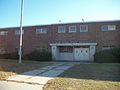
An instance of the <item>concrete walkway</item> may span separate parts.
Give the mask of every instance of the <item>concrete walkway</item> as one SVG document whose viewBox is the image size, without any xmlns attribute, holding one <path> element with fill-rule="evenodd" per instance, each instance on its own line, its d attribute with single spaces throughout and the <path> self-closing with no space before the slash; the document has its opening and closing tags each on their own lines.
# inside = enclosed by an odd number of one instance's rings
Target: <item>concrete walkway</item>
<svg viewBox="0 0 120 90">
<path fill-rule="evenodd" d="M 0 90 L 28 90 L 26 89 L 31 90 L 42 90 L 43 86 L 49 81 L 47 80 L 50 80 L 59 75 L 66 70 L 73 66 L 75 63 L 58 63 L 51 66 L 48 66 L 34 70 L 27 72 L 24 73 L 20 75 L 16 75 L 9 78 L 8 79 L 7 81 L 0 81 Z"/>
</svg>

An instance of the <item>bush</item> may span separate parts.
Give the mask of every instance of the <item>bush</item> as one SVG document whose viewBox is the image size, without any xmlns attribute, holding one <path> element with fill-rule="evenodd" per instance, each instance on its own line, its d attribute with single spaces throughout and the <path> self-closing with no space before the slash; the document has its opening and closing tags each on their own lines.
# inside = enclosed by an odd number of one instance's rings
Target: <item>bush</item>
<svg viewBox="0 0 120 90">
<path fill-rule="evenodd" d="M 18 59 L 19 57 L 17 52 L 13 52 L 13 53 L 2 54 L 0 55 L 0 59 Z"/>
<path fill-rule="evenodd" d="M 24 56 L 24 59 L 34 60 L 41 61 L 51 61 L 52 59 L 52 57 L 51 52 L 49 52 L 45 51 L 41 52 L 39 50 L 35 50 L 33 51 L 29 54 Z"/>
<path fill-rule="evenodd" d="M 120 48 L 112 48 L 114 49 L 105 50 L 98 52 L 94 55 L 95 61 L 96 62 L 104 62 L 106 63 L 111 62 L 115 62 L 113 63 L 118 62 L 120 62 Z"/>
</svg>

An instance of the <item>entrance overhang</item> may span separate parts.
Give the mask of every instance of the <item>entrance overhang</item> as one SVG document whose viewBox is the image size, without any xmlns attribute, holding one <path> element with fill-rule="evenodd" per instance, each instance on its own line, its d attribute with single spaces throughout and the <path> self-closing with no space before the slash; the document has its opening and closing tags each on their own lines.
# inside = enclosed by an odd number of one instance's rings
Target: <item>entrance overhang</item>
<svg viewBox="0 0 120 90">
<path fill-rule="evenodd" d="M 50 46 L 51 46 L 52 56 L 53 60 L 70 60 L 74 61 L 79 59 L 76 59 L 76 56 L 74 56 L 78 54 L 75 54 L 75 49 L 82 48 L 78 50 L 85 50 L 83 49 L 89 50 L 87 52 L 90 54 L 88 55 L 89 61 L 93 61 L 94 59 L 94 55 L 96 51 L 96 47 L 97 43 L 93 42 L 81 42 L 77 43 L 79 42 L 69 43 L 66 42 L 62 43 L 57 42 L 59 43 L 54 42 L 56 43 L 51 43 Z M 69 46 L 73 47 L 73 52 L 71 53 L 65 53 L 67 52 L 63 53 L 64 52 L 61 53 L 59 49 L 62 45 L 63 47 L 66 46 L 66 47 Z M 84 47 L 84 46 L 88 46 L 85 48 Z"/>
<path fill-rule="evenodd" d="M 50 46 L 93 46 L 97 45 L 97 43 L 51 43 Z"/>
</svg>

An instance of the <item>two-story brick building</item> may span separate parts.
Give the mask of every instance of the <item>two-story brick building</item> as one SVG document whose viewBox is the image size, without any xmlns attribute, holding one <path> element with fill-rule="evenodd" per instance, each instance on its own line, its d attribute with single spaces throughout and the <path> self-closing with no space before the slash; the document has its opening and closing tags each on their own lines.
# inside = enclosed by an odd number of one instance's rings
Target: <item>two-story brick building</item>
<svg viewBox="0 0 120 90">
<path fill-rule="evenodd" d="M 46 50 L 46 51 L 50 51 L 52 52 L 52 56 L 54 60 L 62 60 L 79 61 L 83 60 L 90 61 L 94 60 L 94 56 L 95 52 L 102 51 L 100 50 L 116 47 L 120 47 L 120 21 L 118 20 L 116 21 L 104 21 L 88 22 L 68 23 L 53 24 L 47 25 L 27 26 L 23 27 L 23 55 L 28 54 L 34 50 L 37 49 L 41 51 Z M 19 27 L 11 27 L 9 28 L 0 28 L 0 52 L 1 54 L 6 53 L 10 53 L 17 52 L 19 47 L 19 40 L 20 32 Z"/>
</svg>

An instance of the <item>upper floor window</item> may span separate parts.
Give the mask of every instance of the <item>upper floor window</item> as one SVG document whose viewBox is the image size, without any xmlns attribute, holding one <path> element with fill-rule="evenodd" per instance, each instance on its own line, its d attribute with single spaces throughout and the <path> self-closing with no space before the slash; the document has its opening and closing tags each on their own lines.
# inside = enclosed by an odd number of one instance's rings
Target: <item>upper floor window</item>
<svg viewBox="0 0 120 90">
<path fill-rule="evenodd" d="M 116 25 L 102 25 L 101 28 L 102 31 L 107 31 L 116 30 Z"/>
<path fill-rule="evenodd" d="M 65 33 L 65 27 L 63 26 L 58 26 L 58 33 Z"/>
<path fill-rule="evenodd" d="M 80 25 L 80 32 L 88 32 L 88 25 Z"/>
<path fill-rule="evenodd" d="M 8 35 L 8 31 L 0 31 L 0 35 Z"/>
<path fill-rule="evenodd" d="M 46 28 L 42 28 L 40 29 L 36 29 L 36 34 L 45 33 L 47 33 L 47 29 Z"/>
<path fill-rule="evenodd" d="M 16 30 L 15 33 L 15 35 L 20 35 L 20 30 Z M 24 34 L 24 30 L 22 30 L 22 34 Z"/>
<path fill-rule="evenodd" d="M 76 26 L 69 26 L 69 32 L 76 32 Z"/>
</svg>

